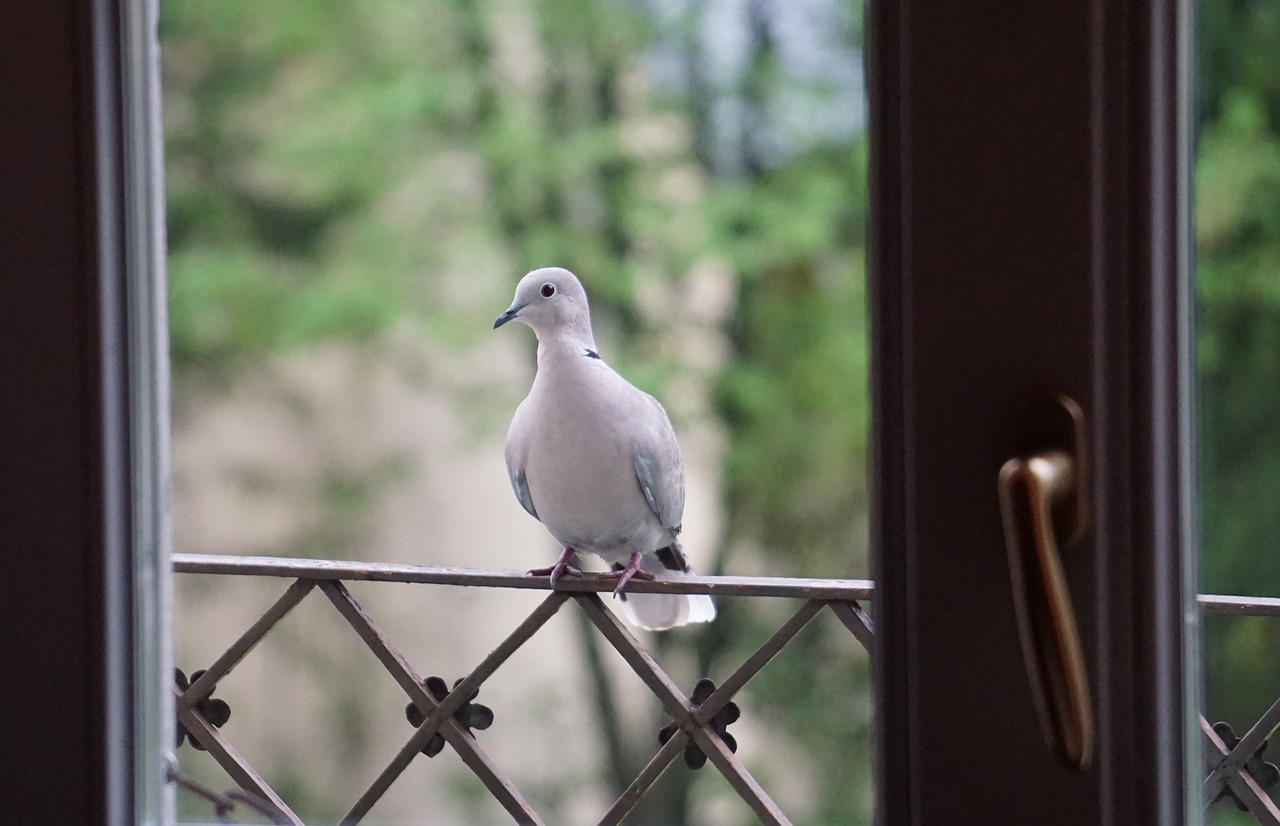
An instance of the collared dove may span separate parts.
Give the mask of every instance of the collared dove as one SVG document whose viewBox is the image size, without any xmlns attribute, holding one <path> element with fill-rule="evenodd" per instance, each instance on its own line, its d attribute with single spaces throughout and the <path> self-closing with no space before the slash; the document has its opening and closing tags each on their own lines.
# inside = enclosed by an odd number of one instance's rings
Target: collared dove
<svg viewBox="0 0 1280 826">
<path fill-rule="evenodd" d="M 592 552 L 609 564 L 620 595 L 630 579 L 679 578 L 691 571 L 677 538 L 682 520 L 684 489 L 681 453 L 672 427 L 660 402 L 627 382 L 599 357 L 592 333 L 587 297 L 578 279 L 566 269 L 551 267 L 531 271 L 518 283 L 513 304 L 494 321 L 495 329 L 515 319 L 531 326 L 538 339 L 536 375 L 528 395 L 515 412 L 506 440 L 505 457 L 511 485 L 523 509 L 540 521 L 564 549 L 555 565 L 528 573 L 551 576 L 553 584 L 564 574 L 582 575 L 572 563 L 577 551 Z M 716 611 L 709 595 L 622 594 L 624 613 L 633 624 L 653 631 L 713 619 Z"/>
</svg>

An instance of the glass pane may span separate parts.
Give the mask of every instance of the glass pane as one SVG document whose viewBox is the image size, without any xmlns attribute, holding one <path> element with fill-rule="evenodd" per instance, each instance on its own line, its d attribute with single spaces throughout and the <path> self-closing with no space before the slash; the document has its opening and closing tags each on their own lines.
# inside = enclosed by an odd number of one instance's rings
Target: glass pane
<svg viewBox="0 0 1280 826">
<path fill-rule="evenodd" d="M 1274 551 L 1280 531 L 1280 309 L 1280 2 L 1265 0 L 1244 3 L 1204 0 L 1199 3 L 1199 66 L 1195 212 L 1197 249 L 1200 482 L 1203 538 L 1201 590 L 1207 594 L 1261 597 L 1235 615 L 1224 614 L 1220 599 L 1204 600 L 1205 723 L 1213 726 L 1228 747 L 1256 726 L 1265 738 L 1278 721 L 1267 713 L 1280 696 L 1280 619 L 1275 608 L 1280 592 L 1280 557 Z M 1221 782 L 1207 788 L 1208 821 L 1215 824 L 1273 822 L 1240 806 L 1259 807 L 1239 778 L 1229 773 L 1232 780 L 1216 803 Z M 1249 774 L 1274 796 L 1280 774 L 1264 755 L 1248 763 Z M 1210 769 L 1220 751 L 1206 734 L 1204 742 Z"/>
<path fill-rule="evenodd" d="M 491 0 L 384 0 L 356 3 L 165 0 L 161 16 L 174 384 L 175 546 L 179 553 L 521 570 L 553 563 L 560 550 L 513 496 L 502 455 L 508 423 L 534 377 L 534 336 L 517 324 L 491 330 L 524 272 L 553 263 L 576 271 L 589 295 L 599 355 L 627 379 L 662 400 L 681 442 L 687 486 L 681 541 L 697 573 L 779 577 L 866 578 L 868 397 L 864 281 L 866 136 L 860 0 Z M 338 822 L 413 735 L 406 694 L 323 592 L 311 591 L 196 708 L 222 729 L 222 735 L 306 823 Z M 466 719 L 491 761 L 547 823 L 595 823 L 653 756 L 670 715 L 574 603 L 565 606 L 482 685 Z M 729 729 L 741 762 L 793 823 L 871 823 L 869 663 L 845 616 L 826 608 L 734 698 L 743 718 Z M 420 676 L 452 682 L 467 675 L 548 596 L 545 590 L 364 582 L 353 573 L 349 590 Z M 807 601 L 782 597 L 718 596 L 715 622 L 638 636 L 686 695 L 703 676 L 720 684 Z M 174 645 L 183 683 L 211 664 L 287 590 L 299 570 L 284 576 L 178 573 Z M 510 817 L 452 745 L 430 758 L 419 755 L 370 811 L 369 823 L 509 823 Z M 642 800 L 628 823 L 745 823 L 756 817 L 714 764 L 692 772 L 679 758 Z M 189 743 L 178 749 L 181 770 L 219 790 L 246 782 Z M 209 804 L 183 793 L 182 818 L 209 820 Z"/>
</svg>

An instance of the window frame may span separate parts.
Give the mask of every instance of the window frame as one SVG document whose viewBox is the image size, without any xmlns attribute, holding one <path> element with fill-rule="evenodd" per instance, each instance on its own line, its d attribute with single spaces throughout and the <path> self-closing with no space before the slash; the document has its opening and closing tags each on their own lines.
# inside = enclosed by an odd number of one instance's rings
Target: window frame
<svg viewBox="0 0 1280 826">
<path fill-rule="evenodd" d="M 6 182 L 6 203 L 0 210 L 0 246 L 9 276 L 0 281 L 0 386 L 10 388 L 0 406 L 8 437 L 0 468 L 6 491 L 0 509 L 8 548 L 1 654 L 12 666 L 4 683 L 8 711 L 0 734 L 7 751 L 6 813 L 25 822 L 132 824 L 167 820 L 166 749 L 172 747 L 173 729 L 165 613 L 168 606 L 168 512 L 167 335 L 165 325 L 155 0 L 94 1 L 8 5 L 0 13 L 0 48 L 12 72 L 0 92 L 8 127 L 0 132 L 0 178 Z"/>
<path fill-rule="evenodd" d="M 1105 823 L 1181 823 L 1197 810 L 1189 774 L 1195 689 L 1193 604 L 1188 166 L 1189 3 L 988 1 L 978 8 L 932 0 L 871 1 L 869 7 L 872 98 L 873 508 L 881 660 L 877 663 L 879 812 L 883 823 L 954 822 L 1037 801 L 1039 822 L 1086 813 Z M 0 168 L 9 196 L 0 211 L 0 240 L 12 277 L 0 280 L 0 385 L 17 388 L 0 405 L 12 442 L 3 454 L 4 522 L 10 548 L 2 653 L 15 667 L 4 681 L 9 710 L 0 739 L 11 751 L 7 811 L 56 822 L 136 823 L 166 818 L 165 753 L 173 728 L 165 616 L 168 609 L 167 387 L 154 0 L 16 5 L 0 10 L 0 46 L 22 76 L 0 90 L 10 127 L 0 134 Z M 982 628 L 995 639 L 964 653 L 939 644 L 937 622 L 974 620 L 963 608 L 987 600 L 1008 615 L 1007 583 L 1000 581 L 993 459 L 1008 450 L 1004 418 L 990 396 L 1026 381 L 1029 356 L 1008 344 L 1026 340 L 1024 321 L 993 328 L 982 347 L 945 347 L 959 333 L 973 346 L 972 318 L 1057 318 L 1066 306 L 1076 330 L 1030 349 L 1085 353 L 1050 378 L 1081 396 L 1095 429 L 1094 532 L 1066 562 L 1086 640 L 1102 736 L 1095 769 L 1065 780 L 1030 734 L 1004 737 L 998 726 L 1031 721 L 1029 712 L 956 691 L 986 684 L 1014 698 L 1023 678 L 1008 624 Z M 942 209 L 959 191 L 982 192 L 1010 218 L 1069 228 L 1040 244 L 1019 244 Z M 1027 182 L 1000 173 L 982 147 L 999 145 L 1004 169 L 1055 170 L 1059 199 L 1026 217 Z M 1002 142 L 1009 132 L 1044 130 L 1058 124 L 1084 177 L 1063 174 L 1052 142 Z M 1039 296 L 996 289 L 994 274 L 1038 274 Z M 932 434 L 956 421 L 979 423 L 978 446 L 961 437 L 942 445 Z M 934 770 L 956 754 L 956 743 L 971 748 L 974 772 Z M 988 290 L 935 292 L 944 275 L 960 273 Z M 980 550 L 961 561 L 934 537 L 948 534 Z M 972 578 L 977 588 L 940 607 L 930 598 Z M 1015 102 L 985 120 L 969 101 Z M 971 147 L 968 164 L 938 165 L 956 145 Z M 946 687 L 926 678 L 959 663 L 963 667 Z M 992 170 L 1003 191 L 970 184 Z M 1036 90 L 1031 98 L 1011 92 L 1010 78 Z M 973 400 L 955 392 L 978 382 L 985 392 Z M 1047 111 L 1033 100 L 1055 94 L 1062 105 Z"/>
<path fill-rule="evenodd" d="M 930 0 L 873 1 L 869 9 L 872 155 L 871 307 L 873 347 L 873 576 L 877 584 L 877 758 L 879 818 L 884 823 L 998 822 L 1155 824 L 1185 822 L 1199 811 L 1194 773 L 1197 678 L 1193 499 L 1189 219 L 1190 3 L 1147 0 L 1085 4 L 996 0 L 975 6 Z M 997 470 L 1015 453 L 1016 402 L 1049 389 L 1066 391 L 1084 406 L 1090 429 L 1092 529 L 1063 559 L 1084 641 L 1098 728 L 1098 756 L 1084 772 L 1068 771 L 1045 749 L 1023 671 L 996 493 Z"/>
</svg>

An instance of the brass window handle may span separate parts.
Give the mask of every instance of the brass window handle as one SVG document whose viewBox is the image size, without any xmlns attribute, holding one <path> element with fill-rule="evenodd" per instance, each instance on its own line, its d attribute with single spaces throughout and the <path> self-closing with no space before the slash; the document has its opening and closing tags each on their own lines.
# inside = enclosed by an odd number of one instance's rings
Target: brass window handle
<svg viewBox="0 0 1280 826">
<path fill-rule="evenodd" d="M 1008 460 L 999 472 L 999 495 L 1016 616 L 1023 654 L 1036 709 L 1047 743 L 1070 769 L 1085 769 L 1091 762 L 1094 746 L 1094 722 L 1087 673 L 1068 584 L 1063 573 L 1059 548 L 1083 533 L 1085 515 L 1083 490 L 1085 485 L 1082 416 L 1079 407 L 1064 396 L 1054 398 L 1059 421 L 1064 410 L 1072 426 L 1061 449 L 1049 448 Z"/>
</svg>

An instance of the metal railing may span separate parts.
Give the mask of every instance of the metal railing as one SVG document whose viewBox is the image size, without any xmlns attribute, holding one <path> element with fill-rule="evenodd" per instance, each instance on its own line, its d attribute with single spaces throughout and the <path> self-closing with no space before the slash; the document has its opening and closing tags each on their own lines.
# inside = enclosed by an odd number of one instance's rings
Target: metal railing
<svg viewBox="0 0 1280 826">
<path fill-rule="evenodd" d="M 681 690 L 656 660 L 600 598 L 600 592 L 612 591 L 616 582 L 591 576 L 562 579 L 553 590 L 546 577 L 530 577 L 520 572 L 283 558 L 175 555 L 176 573 L 293 578 L 284 593 L 209 668 L 175 684 L 177 714 L 182 734 L 209 753 L 241 789 L 253 795 L 276 823 L 303 824 L 288 804 L 238 752 L 219 729 L 213 688 L 291 611 L 316 589 L 323 594 L 400 686 L 423 718 L 415 731 L 339 822 L 358 824 L 432 740 L 441 736 L 518 824 L 543 824 L 539 814 L 473 737 L 466 709 L 483 683 L 568 602 L 573 602 L 651 691 L 674 721 L 659 749 L 598 822 L 602 824 L 620 824 L 669 764 L 692 744 L 718 770 L 764 824 L 789 824 L 787 817 L 737 757 L 732 739 L 723 729 L 735 695 L 806 626 L 818 615 L 829 610 L 869 653 L 873 644 L 872 621 L 859 603 L 870 598 L 873 586 L 868 581 L 725 576 L 690 577 L 674 582 L 633 581 L 627 588 L 632 593 L 704 593 L 719 597 L 785 597 L 801 602 L 799 608 L 752 654 L 717 687 L 703 683 L 690 695 Z M 540 590 L 549 592 L 539 605 L 462 680 L 449 691 L 422 678 L 344 584 L 351 581 L 409 583 Z"/>
<path fill-rule="evenodd" d="M 421 714 L 422 722 L 340 822 L 358 824 L 433 738 L 441 736 L 518 824 L 542 824 L 539 814 L 476 741 L 462 713 L 485 681 L 568 602 L 574 602 L 674 718 L 669 736 L 624 792 L 599 819 L 600 824 L 619 824 L 667 767 L 692 742 L 765 824 L 788 824 L 787 817 L 736 756 L 716 722 L 738 692 L 816 616 L 829 609 L 869 653 L 873 648 L 873 624 L 860 603 L 873 597 L 870 581 L 727 576 L 686 578 L 677 582 L 633 581 L 631 592 L 702 593 L 724 597 L 783 597 L 800 601 L 800 608 L 721 684 L 702 697 L 685 694 L 598 595 L 612 590 L 615 583 L 591 577 L 564 579 L 552 590 L 546 578 L 510 571 L 259 557 L 175 555 L 176 573 L 288 578 L 295 581 L 214 663 L 185 686 L 175 686 L 178 721 L 189 737 L 212 756 L 230 777 L 279 823 L 299 824 L 303 822 L 260 774 L 237 752 L 208 714 L 211 691 L 275 625 L 316 589 L 321 592 L 393 677 Z M 353 581 L 430 584 L 548 591 L 546 598 L 451 691 L 432 690 L 343 583 Z M 1212 725 L 1200 715 L 1207 766 L 1202 791 L 1206 808 L 1230 799 L 1265 826 L 1280 826 L 1280 810 L 1266 789 L 1280 783 L 1280 770 L 1261 759 L 1268 738 L 1280 724 L 1279 699 L 1238 739 L 1224 723 Z M 1198 603 L 1203 614 L 1280 617 L 1280 599 L 1201 595 Z"/>
<path fill-rule="evenodd" d="M 1268 739 L 1280 723 L 1280 699 L 1277 699 L 1243 736 L 1237 739 L 1225 723 L 1210 724 L 1202 713 L 1198 719 L 1204 739 L 1207 774 L 1202 786 L 1202 798 L 1207 808 L 1227 799 L 1233 800 L 1241 810 L 1246 810 L 1260 823 L 1270 826 L 1280 826 L 1280 810 L 1266 790 L 1280 783 L 1280 769 L 1264 761 L 1262 755 Z M 1214 595 L 1201 595 L 1198 600 L 1202 614 L 1280 617 L 1280 599 Z"/>
</svg>

